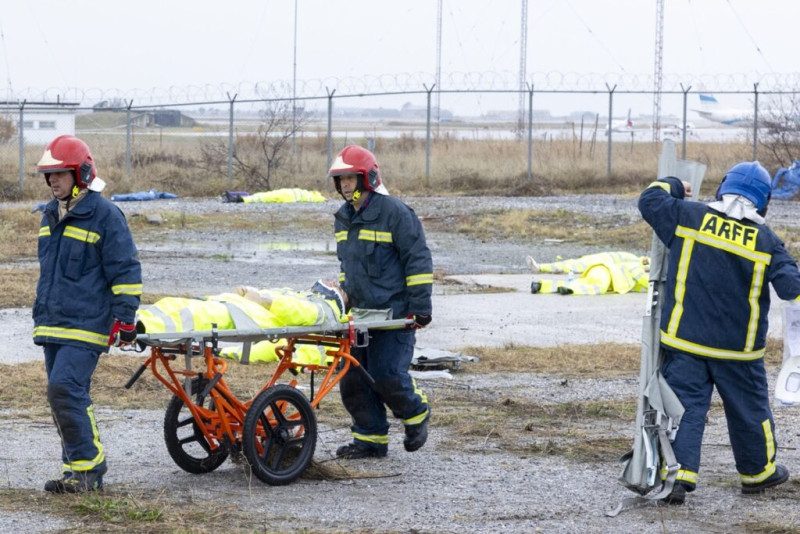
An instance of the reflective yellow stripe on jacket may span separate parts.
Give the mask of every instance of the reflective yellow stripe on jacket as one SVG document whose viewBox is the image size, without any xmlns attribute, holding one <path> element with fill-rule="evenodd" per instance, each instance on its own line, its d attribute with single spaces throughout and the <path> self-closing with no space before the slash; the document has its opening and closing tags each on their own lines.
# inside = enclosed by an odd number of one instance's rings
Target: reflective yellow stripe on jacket
<svg viewBox="0 0 800 534">
<path fill-rule="evenodd" d="M 108 335 L 83 330 L 46 326 L 38 326 L 34 328 L 33 335 L 34 338 L 39 336 L 75 340 L 90 343 L 101 346 L 105 349 L 108 345 Z"/>
<path fill-rule="evenodd" d="M 374 230 L 366 229 L 361 229 L 359 232 L 358 239 L 361 240 L 379 242 L 388 243 L 392 243 L 393 241 L 391 232 L 378 231 Z"/>
<path fill-rule="evenodd" d="M 63 235 L 66 237 L 68 237 L 89 243 L 93 244 L 98 242 L 100 239 L 100 235 L 94 232 L 88 231 L 74 226 L 66 225 Z"/>
<path fill-rule="evenodd" d="M 124 294 L 127 295 L 142 295 L 142 284 L 140 283 L 138 284 L 121 284 L 112 286 L 112 290 L 113 294 L 118 295 Z"/>
<path fill-rule="evenodd" d="M 427 284 L 433 284 L 434 280 L 433 273 L 425 273 L 421 274 L 413 275 L 406 277 L 406 286 L 413 286 Z"/>
</svg>

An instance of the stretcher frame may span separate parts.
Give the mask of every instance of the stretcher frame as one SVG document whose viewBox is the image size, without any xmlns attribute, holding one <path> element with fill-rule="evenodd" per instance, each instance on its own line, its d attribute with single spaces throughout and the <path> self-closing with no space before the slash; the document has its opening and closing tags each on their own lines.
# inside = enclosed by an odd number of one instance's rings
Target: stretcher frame
<svg viewBox="0 0 800 534">
<path fill-rule="evenodd" d="M 189 331 L 185 332 L 138 334 L 136 343 L 151 350 L 149 356 L 124 386 L 129 389 L 147 369 L 173 394 L 165 416 L 165 439 L 169 453 L 177 464 L 186 471 L 197 474 L 211 472 L 222 464 L 230 454 L 236 462 L 243 452 L 253 475 L 271 486 L 288 484 L 300 476 L 312 460 L 316 442 L 316 410 L 320 403 L 354 366 L 371 385 L 374 380 L 351 354 L 351 348 L 367 346 L 370 330 L 402 329 L 413 326 L 412 319 L 356 321 L 351 315 L 340 327 L 282 327 L 262 329 Z M 229 388 L 224 376 L 230 361 L 219 356 L 219 342 L 242 342 L 244 347 L 241 363 L 247 364 L 250 346 L 254 341 L 274 341 L 285 340 L 286 344 L 275 349 L 280 358 L 272 375 L 252 398 L 241 401 Z M 296 344 L 314 344 L 326 348 L 318 364 L 293 360 Z M 298 381 L 293 377 L 287 385 L 278 383 L 287 371 L 295 375 L 301 372 L 310 374 L 310 399 L 296 388 Z M 200 458 L 183 448 L 195 441 L 202 448 Z M 179 437 L 179 429 L 190 426 L 193 433 L 188 437 Z M 203 365 L 193 370 L 192 359 L 203 357 Z M 319 371 L 325 374 L 316 387 L 314 377 Z M 182 354 L 184 363 L 182 369 L 175 366 Z M 185 408 L 190 414 L 181 420 L 181 411 Z"/>
</svg>

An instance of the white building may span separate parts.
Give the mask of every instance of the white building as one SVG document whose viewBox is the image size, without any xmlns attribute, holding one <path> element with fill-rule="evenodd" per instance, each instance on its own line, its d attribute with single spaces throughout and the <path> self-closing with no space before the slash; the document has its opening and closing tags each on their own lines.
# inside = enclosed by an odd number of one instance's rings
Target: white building
<svg viewBox="0 0 800 534">
<path fill-rule="evenodd" d="M 18 137 L 20 132 L 20 118 L 22 122 L 22 134 L 26 145 L 45 145 L 57 136 L 66 134 L 75 135 L 75 117 L 78 103 L 45 102 L 24 103 L 18 102 L 0 102 L 0 118 L 13 122 L 16 131 L 14 137 Z"/>
</svg>

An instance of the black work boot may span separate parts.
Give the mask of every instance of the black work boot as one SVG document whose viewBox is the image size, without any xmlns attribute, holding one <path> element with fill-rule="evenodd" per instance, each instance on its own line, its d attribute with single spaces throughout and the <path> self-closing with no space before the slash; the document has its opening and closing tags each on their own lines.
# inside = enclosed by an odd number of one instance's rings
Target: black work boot
<svg viewBox="0 0 800 534">
<path fill-rule="evenodd" d="M 686 485 L 678 482 L 674 486 L 670 494 L 663 498 L 662 501 L 663 502 L 670 505 L 683 505 L 685 501 L 686 494 L 689 489 Z"/>
<path fill-rule="evenodd" d="M 531 284 L 531 293 L 534 294 L 538 293 L 541 289 L 542 283 L 534 280 Z"/>
<path fill-rule="evenodd" d="M 413 452 L 421 448 L 426 443 L 428 435 L 427 423 L 430 417 L 430 411 L 421 423 L 414 425 L 406 425 L 405 430 L 404 447 L 406 451 Z"/>
<path fill-rule="evenodd" d="M 742 493 L 747 495 L 750 494 L 757 494 L 761 493 L 768 488 L 782 484 L 788 480 L 789 476 L 789 471 L 785 466 L 778 464 L 774 473 L 762 482 L 751 484 L 742 483 Z"/>
<path fill-rule="evenodd" d="M 372 447 L 360 441 L 355 441 L 351 443 L 340 447 L 336 450 L 336 456 L 339 458 L 345 459 L 378 458 L 386 457 L 387 453 L 386 448 L 382 448 Z"/>
<path fill-rule="evenodd" d="M 93 491 L 100 491 L 103 487 L 103 475 L 108 469 L 104 466 L 96 471 L 78 472 L 69 471 L 64 473 L 61 479 L 50 480 L 45 483 L 44 490 L 51 493 L 61 494 L 66 493 L 83 493 Z"/>
</svg>

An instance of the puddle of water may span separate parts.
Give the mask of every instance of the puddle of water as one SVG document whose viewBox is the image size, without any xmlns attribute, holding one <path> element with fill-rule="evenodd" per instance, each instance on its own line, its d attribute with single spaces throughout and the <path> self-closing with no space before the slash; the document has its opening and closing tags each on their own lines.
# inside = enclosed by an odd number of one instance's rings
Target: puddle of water
<svg viewBox="0 0 800 534">
<path fill-rule="evenodd" d="M 275 258 L 276 253 L 293 253 L 297 252 L 335 254 L 336 246 L 333 240 L 278 241 L 258 242 L 249 242 L 217 241 L 213 242 L 178 240 L 172 240 L 155 243 L 144 243 L 138 246 L 141 252 L 159 252 L 184 253 L 230 260 L 260 262 Z"/>
</svg>

